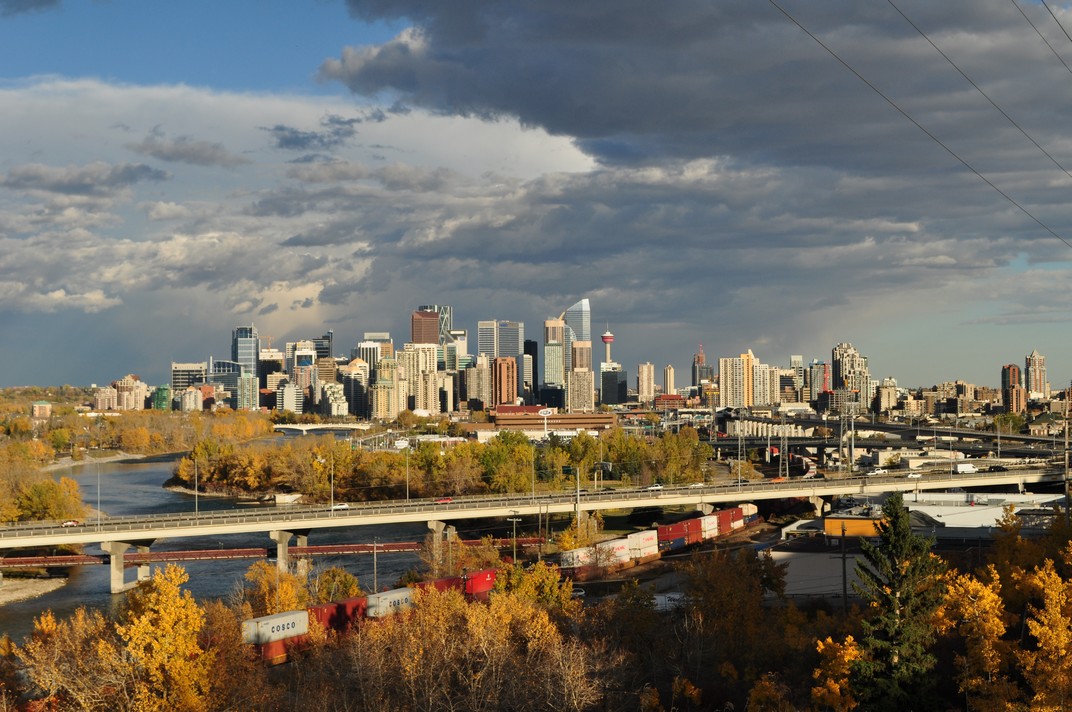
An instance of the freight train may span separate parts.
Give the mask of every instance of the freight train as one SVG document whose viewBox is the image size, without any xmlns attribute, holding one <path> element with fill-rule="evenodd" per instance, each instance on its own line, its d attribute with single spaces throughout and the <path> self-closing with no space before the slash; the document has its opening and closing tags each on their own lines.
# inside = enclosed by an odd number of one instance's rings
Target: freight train
<svg viewBox="0 0 1072 712">
<path fill-rule="evenodd" d="M 270 665 L 287 661 L 289 655 L 308 646 L 310 625 L 313 621 L 325 630 L 345 634 L 357 628 L 364 620 L 384 617 L 411 606 L 415 588 L 433 588 L 439 591 L 458 590 L 469 600 L 485 600 L 495 586 L 496 569 L 485 569 L 457 577 L 442 578 L 416 584 L 412 587 L 398 588 L 381 592 L 313 606 L 305 609 L 284 612 L 242 621 L 242 641 L 253 646 L 259 658 Z"/>
<path fill-rule="evenodd" d="M 563 575 L 579 581 L 588 580 L 606 573 L 627 568 L 657 559 L 664 555 L 701 543 L 725 536 L 758 520 L 758 512 L 755 504 L 743 504 L 739 506 L 716 511 L 709 515 L 689 519 L 630 534 L 626 537 L 598 543 L 594 546 L 565 551 L 561 553 L 560 566 Z"/>
</svg>

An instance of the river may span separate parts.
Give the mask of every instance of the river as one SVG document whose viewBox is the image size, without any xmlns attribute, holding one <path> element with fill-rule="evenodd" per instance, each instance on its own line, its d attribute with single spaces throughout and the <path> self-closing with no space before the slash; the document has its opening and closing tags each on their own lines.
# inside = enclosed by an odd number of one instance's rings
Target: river
<svg viewBox="0 0 1072 712">
<path fill-rule="evenodd" d="M 174 461 L 160 462 L 87 464 L 57 473 L 77 480 L 86 504 L 96 508 L 99 499 L 101 511 L 115 516 L 194 511 L 194 496 L 165 490 L 162 485 L 173 473 Z M 72 567 L 67 585 L 42 597 L 0 606 L 0 630 L 18 643 L 32 630 L 33 618 L 50 609 L 60 618 L 71 615 L 80 605 L 109 611 L 114 610 L 124 596 L 109 593 L 109 571 L 107 566 Z M 187 562 L 183 564 L 191 577 L 186 586 L 198 600 L 228 599 L 242 584 L 244 574 L 254 560 Z M 308 544 L 362 543 L 421 540 L 429 532 L 425 524 L 409 524 L 312 530 Z M 152 547 L 154 551 L 216 548 L 267 547 L 271 552 L 275 544 L 264 534 L 239 535 L 160 540 Z M 357 576 L 363 588 L 372 588 L 374 577 L 372 556 L 314 557 L 314 570 L 338 565 Z M 376 571 L 379 587 L 392 586 L 405 571 L 418 565 L 416 554 L 378 554 Z M 198 510 L 210 511 L 261 506 L 239 503 L 231 498 L 197 497 Z M 103 553 L 95 544 L 86 548 L 88 554 Z M 128 581 L 135 575 L 127 570 Z"/>
</svg>

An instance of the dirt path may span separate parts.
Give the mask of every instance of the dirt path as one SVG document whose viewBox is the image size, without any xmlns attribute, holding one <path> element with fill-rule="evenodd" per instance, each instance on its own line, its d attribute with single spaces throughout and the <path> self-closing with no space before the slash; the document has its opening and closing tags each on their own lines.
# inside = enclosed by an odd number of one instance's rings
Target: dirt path
<svg viewBox="0 0 1072 712">
<path fill-rule="evenodd" d="M 0 584 L 0 605 L 26 600 L 40 596 L 62 587 L 67 583 L 65 578 L 15 578 L 5 577 Z"/>
</svg>

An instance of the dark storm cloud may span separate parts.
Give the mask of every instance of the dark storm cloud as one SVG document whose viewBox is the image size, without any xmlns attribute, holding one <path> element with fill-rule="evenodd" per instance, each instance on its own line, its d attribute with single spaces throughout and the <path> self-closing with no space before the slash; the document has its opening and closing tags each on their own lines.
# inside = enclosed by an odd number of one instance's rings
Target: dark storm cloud
<svg viewBox="0 0 1072 712">
<path fill-rule="evenodd" d="M 357 135 L 357 125 L 366 122 L 378 123 L 386 120 L 386 114 L 378 109 L 357 117 L 346 118 L 336 115 L 325 116 L 320 122 L 320 130 L 305 130 L 280 124 L 262 129 L 271 135 L 274 147 L 285 150 L 314 151 L 329 151 L 344 145 Z"/>
<path fill-rule="evenodd" d="M 688 1 L 661 3 L 609 0 L 577 3 L 572 0 L 440 3 L 421 0 L 349 1 L 350 12 L 364 20 L 411 20 L 415 27 L 381 46 L 346 48 L 339 59 L 322 64 L 320 77 L 338 80 L 360 95 L 397 94 L 402 102 L 436 111 L 482 117 L 512 116 L 556 134 L 572 135 L 585 150 L 609 165 L 728 155 L 763 163 L 834 166 L 864 171 L 952 165 L 950 159 L 935 155 L 935 145 L 769 3 Z M 786 9 L 864 75 L 936 133 L 962 150 L 985 152 L 1008 126 L 889 5 L 881 3 L 818 4 L 789 1 Z M 1021 75 L 1029 86 L 1070 86 L 1068 72 L 1048 52 L 1011 4 L 961 1 L 944 3 L 904 2 L 906 13 L 1001 99 L 1012 102 L 1025 98 Z M 1056 140 L 1072 104 L 1072 91 L 1059 90 L 1042 112 L 1022 102 L 1015 109 L 1038 131 Z M 965 42 L 964 33 L 979 33 Z"/>
<path fill-rule="evenodd" d="M 60 0 L 0 0 L 0 16 L 11 16 L 28 12 L 38 11 L 51 9 L 60 6 Z"/>
<path fill-rule="evenodd" d="M 110 164 L 98 162 L 89 165 L 60 168 L 38 164 L 29 164 L 11 168 L 6 177 L 0 178 L 0 187 L 23 191 L 36 191 L 60 194 L 98 197 L 110 195 L 139 183 L 164 181 L 170 177 L 168 173 L 143 164 Z"/>
<path fill-rule="evenodd" d="M 126 144 L 127 148 L 140 154 L 149 156 L 165 161 L 204 166 L 234 167 L 248 163 L 249 161 L 228 151 L 222 144 L 195 140 L 185 136 L 170 138 L 155 131 L 140 142 Z"/>
</svg>

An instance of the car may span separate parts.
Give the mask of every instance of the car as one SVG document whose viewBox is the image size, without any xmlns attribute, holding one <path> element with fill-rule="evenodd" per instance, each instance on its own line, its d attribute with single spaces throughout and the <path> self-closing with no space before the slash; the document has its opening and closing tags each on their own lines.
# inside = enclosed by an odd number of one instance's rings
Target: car
<svg viewBox="0 0 1072 712">
<path fill-rule="evenodd" d="M 647 487 L 647 491 L 661 491 L 665 488 L 662 484 L 653 484 Z"/>
<path fill-rule="evenodd" d="M 585 589 L 576 588 L 571 589 L 571 598 L 576 599 L 581 599 L 585 598 L 586 594 Z"/>
<path fill-rule="evenodd" d="M 809 472 L 805 474 L 799 479 L 805 480 L 812 479 L 816 479 L 821 478 L 819 474 L 815 472 Z"/>
<path fill-rule="evenodd" d="M 875 468 L 865 474 L 867 477 L 878 475 L 883 475 L 888 474 L 887 470 L 883 468 Z"/>
<path fill-rule="evenodd" d="M 1000 465 L 992 465 L 987 468 L 987 472 L 1004 472 L 1009 471 L 1007 467 Z"/>
<path fill-rule="evenodd" d="M 337 503 L 332 506 L 332 510 L 349 510 L 351 506 L 347 503 Z"/>
<path fill-rule="evenodd" d="M 67 520 L 63 522 L 61 526 L 66 528 L 67 527 L 76 527 L 81 526 L 81 522 L 71 519 L 72 520 Z"/>
<path fill-rule="evenodd" d="M 916 472 L 909 472 L 906 476 L 906 478 L 913 479 L 919 479 L 922 477 L 922 473 Z"/>
<path fill-rule="evenodd" d="M 706 486 L 706 483 L 702 482 L 697 482 L 689 485 L 687 486 L 690 488 L 701 488 Z"/>
<path fill-rule="evenodd" d="M 452 497 L 441 497 L 434 500 L 434 504 L 445 504 L 450 503 L 453 501 Z"/>
</svg>

